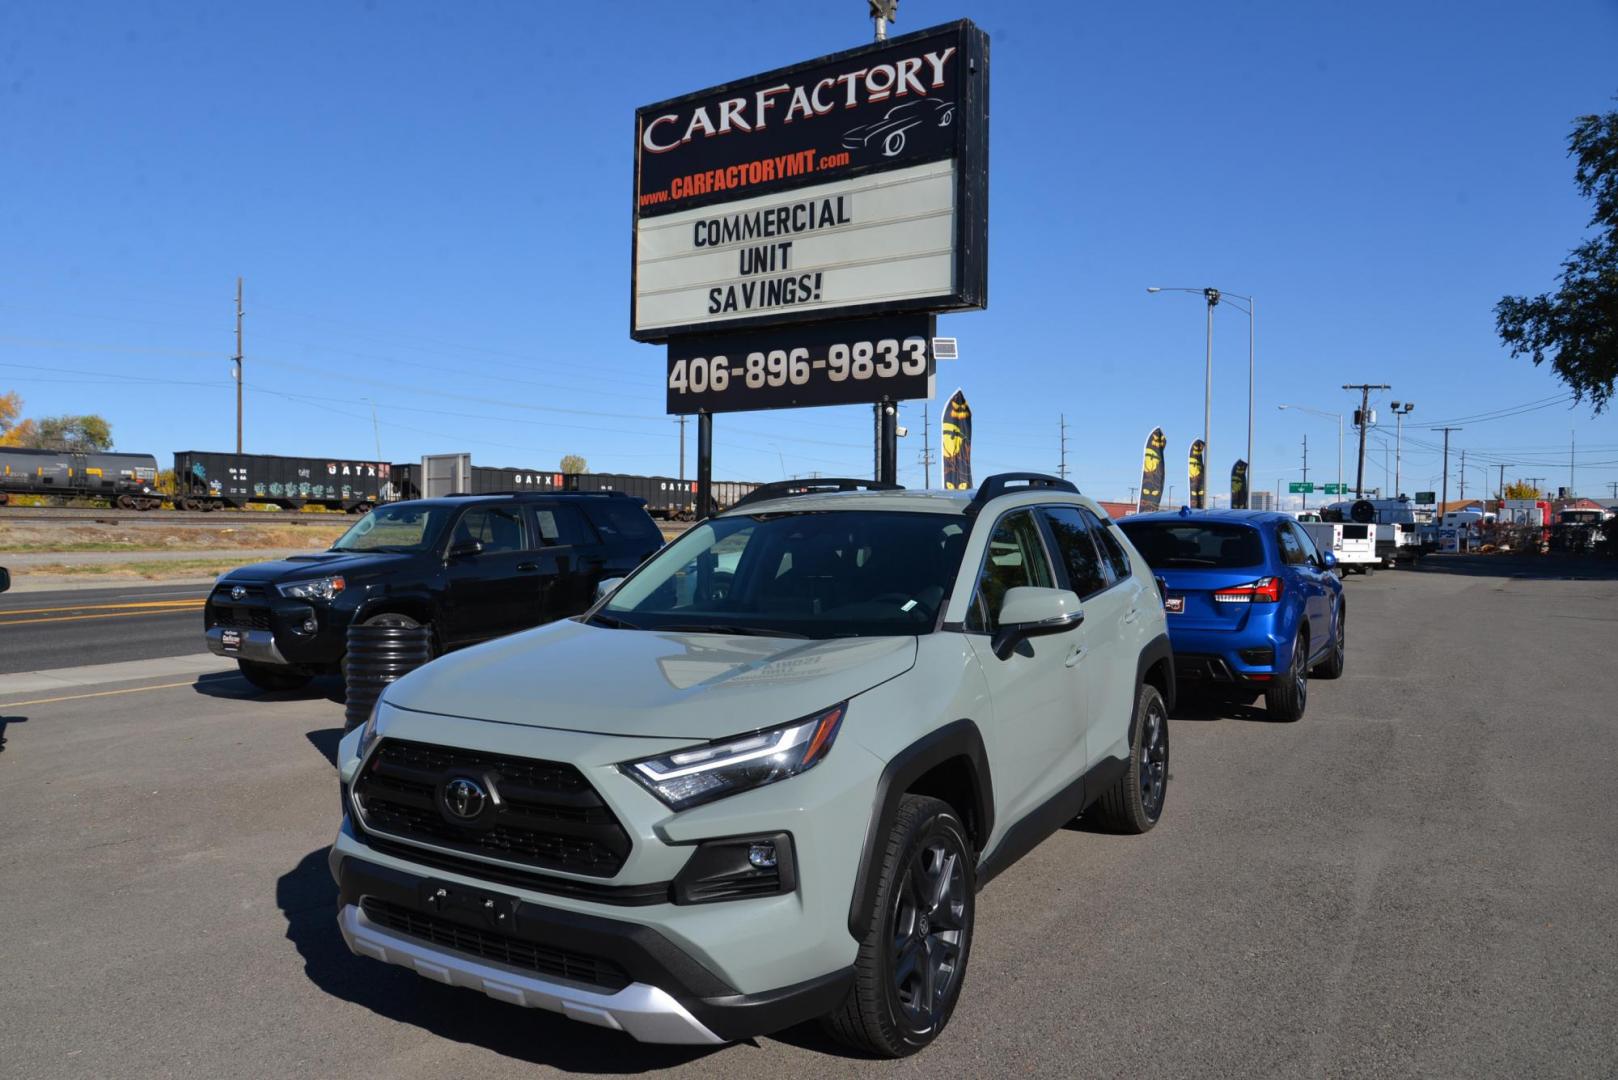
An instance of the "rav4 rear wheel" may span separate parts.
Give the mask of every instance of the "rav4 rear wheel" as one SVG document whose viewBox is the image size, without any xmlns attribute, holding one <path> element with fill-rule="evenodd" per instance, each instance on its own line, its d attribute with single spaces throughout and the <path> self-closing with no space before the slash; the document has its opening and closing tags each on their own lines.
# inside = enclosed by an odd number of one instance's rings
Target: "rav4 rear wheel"
<svg viewBox="0 0 1618 1080">
<path fill-rule="evenodd" d="M 1139 688 L 1131 732 L 1130 764 L 1115 785 L 1099 799 L 1089 814 L 1104 827 L 1116 832 L 1138 834 L 1147 832 L 1157 823 L 1164 805 L 1169 777 L 1169 734 L 1167 708 L 1156 686 L 1145 684 Z"/>
<path fill-rule="evenodd" d="M 855 963 L 855 982 L 841 1008 L 822 1020 L 829 1033 L 846 1044 L 878 1056 L 894 1058 L 910 1055 L 927 1046 L 944 1029 L 958 1001 L 969 956 L 974 914 L 975 866 L 971 843 L 958 816 L 948 804 L 932 797 L 905 795 L 881 858 L 876 902 Z"/>
</svg>

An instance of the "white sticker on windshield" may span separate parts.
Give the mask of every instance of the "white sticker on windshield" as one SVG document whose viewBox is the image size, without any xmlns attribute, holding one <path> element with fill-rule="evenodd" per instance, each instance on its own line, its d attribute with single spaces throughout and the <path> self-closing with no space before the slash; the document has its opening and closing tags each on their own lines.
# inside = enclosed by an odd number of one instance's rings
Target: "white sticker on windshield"
<svg viewBox="0 0 1618 1080">
<path fill-rule="evenodd" d="M 901 612 L 907 612 L 916 606 L 916 600 L 910 598 L 901 608 Z"/>
</svg>

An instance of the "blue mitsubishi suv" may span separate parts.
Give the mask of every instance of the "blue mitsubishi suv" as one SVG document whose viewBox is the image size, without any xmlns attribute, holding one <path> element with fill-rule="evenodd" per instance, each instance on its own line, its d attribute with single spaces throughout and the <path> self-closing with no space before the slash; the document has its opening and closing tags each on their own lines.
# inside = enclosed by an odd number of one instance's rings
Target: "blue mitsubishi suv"
<svg viewBox="0 0 1618 1080">
<path fill-rule="evenodd" d="M 1183 508 L 1177 512 L 1151 513 L 1124 518 L 1119 525 L 1155 573 L 1163 598 L 1179 684 L 1234 696 L 1263 694 L 1272 719 L 1292 722 L 1304 716 L 1310 672 L 1323 678 L 1339 678 L 1345 665 L 1345 603 L 1333 553 L 1318 550 L 1307 533 L 1288 514 L 1239 510 L 1194 511 Z"/>
</svg>

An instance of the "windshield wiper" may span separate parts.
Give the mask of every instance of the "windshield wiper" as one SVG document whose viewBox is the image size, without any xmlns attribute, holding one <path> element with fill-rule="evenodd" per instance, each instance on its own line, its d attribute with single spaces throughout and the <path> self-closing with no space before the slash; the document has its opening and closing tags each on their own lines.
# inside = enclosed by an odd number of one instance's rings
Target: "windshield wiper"
<svg viewBox="0 0 1618 1080">
<path fill-rule="evenodd" d="M 584 621 L 589 625 L 599 625 L 607 628 L 618 629 L 640 630 L 645 628 L 616 616 L 609 615 L 602 612 L 597 612 Z"/>
<path fill-rule="evenodd" d="M 808 639 L 810 635 L 765 627 L 734 624 L 664 624 L 649 629 L 681 633 L 704 633 L 727 634 L 742 636 L 757 636 L 802 639 Z"/>
</svg>

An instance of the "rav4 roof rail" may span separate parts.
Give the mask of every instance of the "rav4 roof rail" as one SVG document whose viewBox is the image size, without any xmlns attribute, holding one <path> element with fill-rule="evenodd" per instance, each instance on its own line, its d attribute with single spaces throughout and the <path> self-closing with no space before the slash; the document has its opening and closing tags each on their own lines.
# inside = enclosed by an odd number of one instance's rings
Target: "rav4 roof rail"
<svg viewBox="0 0 1618 1080">
<path fill-rule="evenodd" d="M 768 483 L 761 485 L 736 502 L 730 509 L 735 509 L 751 503 L 800 495 L 863 490 L 878 491 L 904 490 L 902 486 L 869 479 L 836 477 L 821 477 Z"/>
<path fill-rule="evenodd" d="M 993 474 L 980 485 L 965 513 L 975 514 L 988 502 L 1000 496 L 1019 490 L 1047 489 L 1078 494 L 1080 490 L 1070 481 L 1046 474 L 1027 472 Z"/>
</svg>

